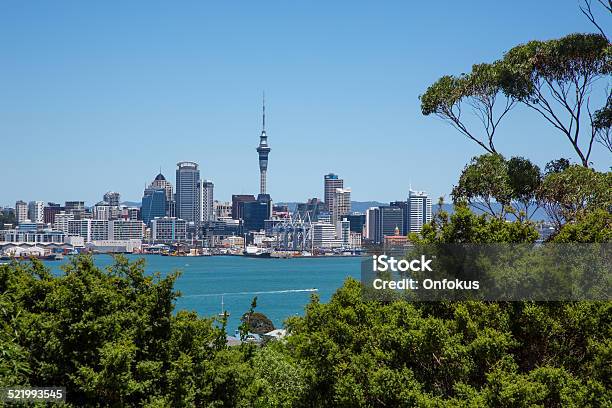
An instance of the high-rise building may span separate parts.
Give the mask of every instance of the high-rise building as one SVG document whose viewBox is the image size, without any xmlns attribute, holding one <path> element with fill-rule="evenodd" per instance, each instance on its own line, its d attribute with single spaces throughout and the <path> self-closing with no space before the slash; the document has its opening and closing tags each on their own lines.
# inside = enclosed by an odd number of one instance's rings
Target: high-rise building
<svg viewBox="0 0 612 408">
<path fill-rule="evenodd" d="M 109 240 L 109 220 L 80 219 L 76 220 L 68 220 L 68 235 L 75 236 L 79 236 L 83 237 L 84 241 L 87 242 L 102 240 Z"/>
<path fill-rule="evenodd" d="M 54 224 L 55 222 L 55 215 L 60 213 L 60 212 L 64 211 L 64 207 L 59 204 L 51 202 L 48 202 L 46 206 L 44 208 L 44 223 L 47 224 Z"/>
<path fill-rule="evenodd" d="M 265 98 L 262 107 L 262 131 L 260 137 L 260 141 L 259 145 L 256 150 L 257 150 L 259 159 L 260 179 L 260 194 L 267 194 L 266 189 L 267 178 L 268 156 L 271 150 L 269 146 L 267 141 L 267 137 L 265 129 Z"/>
<path fill-rule="evenodd" d="M 337 188 L 334 193 L 332 201 L 332 206 L 331 210 L 333 223 L 341 220 L 345 216 L 349 215 L 351 211 L 351 190 L 348 188 Z"/>
<path fill-rule="evenodd" d="M 60 211 L 59 213 L 55 214 L 54 219 L 53 227 L 55 230 L 62 231 L 67 234 L 69 233 L 69 221 L 74 220 L 74 213 L 68 213 L 64 211 Z"/>
<path fill-rule="evenodd" d="M 366 212 L 366 229 L 365 236 L 367 240 L 373 243 L 380 243 L 378 240 L 381 235 L 380 230 L 380 207 L 370 207 Z"/>
<path fill-rule="evenodd" d="M 350 222 L 344 217 L 336 223 L 336 236 L 339 241 L 343 247 L 348 248 L 350 245 Z"/>
<path fill-rule="evenodd" d="M 142 221 L 149 227 L 152 220 L 157 217 L 166 217 L 166 206 L 167 202 L 166 197 L 166 191 L 162 188 L 157 188 L 149 187 L 144 190 L 144 192 L 141 203 L 141 213 Z"/>
<path fill-rule="evenodd" d="M 242 218 L 244 222 L 244 231 L 259 231 L 265 229 L 265 221 L 271 217 L 271 210 L 272 204 L 269 194 L 259 194 L 256 201 L 243 202 L 239 203 L 242 207 Z"/>
<path fill-rule="evenodd" d="M 340 189 L 344 188 L 344 180 L 339 178 L 337 174 L 330 173 L 324 176 L 324 201 L 325 207 L 327 211 L 332 212 L 333 202 L 334 197 L 336 189 L 340 188 Z"/>
<path fill-rule="evenodd" d="M 402 230 L 403 220 L 403 212 L 402 208 L 394 206 L 381 206 L 379 214 L 379 228 L 378 232 L 379 234 L 376 240 L 377 243 L 384 243 L 384 236 L 391 236 L 396 235 L 396 229 L 399 233 L 399 235 L 405 235 Z"/>
<path fill-rule="evenodd" d="M 298 203 L 296 208 L 296 212 L 305 220 L 308 216 L 312 222 L 319 221 L 319 215 L 326 211 L 324 203 L 320 199 L 316 198 L 311 198 L 305 203 Z"/>
<path fill-rule="evenodd" d="M 200 211 L 200 221 L 207 222 L 214 221 L 214 210 L 213 206 L 214 202 L 213 195 L 214 185 L 212 181 L 207 180 L 203 180 L 200 185 L 199 193 Z"/>
<path fill-rule="evenodd" d="M 161 188 L 165 190 L 166 198 L 166 216 L 174 216 L 174 198 L 173 187 L 171 183 L 165 178 L 161 172 L 155 177 L 155 178 L 149 187 L 156 188 Z"/>
<path fill-rule="evenodd" d="M 66 211 L 85 210 L 85 208 L 84 201 L 66 201 L 65 204 L 65 209 Z"/>
<path fill-rule="evenodd" d="M 25 201 L 20 200 L 16 202 L 15 209 L 15 216 L 18 224 L 23 222 L 27 220 L 28 218 L 28 205 Z"/>
<path fill-rule="evenodd" d="M 28 217 L 32 223 L 44 223 L 44 201 L 30 201 L 28 205 Z"/>
<path fill-rule="evenodd" d="M 108 191 L 110 192 L 105 193 L 103 197 L 103 201 L 107 202 L 111 207 L 119 207 L 120 203 L 120 193 L 116 192 Z"/>
<path fill-rule="evenodd" d="M 151 226 L 152 240 L 157 241 L 171 242 L 174 241 L 186 241 L 186 223 L 184 220 L 173 217 L 163 217 L 161 218 L 156 218 L 151 221 L 152 227 Z"/>
<path fill-rule="evenodd" d="M 176 216 L 190 223 L 195 223 L 199 221 L 198 198 L 198 185 L 200 181 L 200 174 L 197 163 L 185 161 L 177 163 L 176 178 L 176 192 L 175 196 L 176 208 Z"/>
<path fill-rule="evenodd" d="M 94 205 L 93 212 L 93 218 L 97 220 L 110 220 L 111 218 L 111 205 L 106 201 L 100 201 Z"/>
<path fill-rule="evenodd" d="M 350 214 L 345 217 L 350 223 L 350 231 L 364 235 L 364 229 L 366 221 L 366 214 L 355 213 L 354 214 Z"/>
<path fill-rule="evenodd" d="M 409 190 L 408 203 L 408 229 L 406 233 L 414 232 L 415 233 L 419 233 L 424 224 L 431 222 L 432 218 L 432 204 L 431 200 L 425 192 Z"/>
<path fill-rule="evenodd" d="M 232 219 L 239 220 L 243 218 L 242 212 L 243 208 L 242 203 L 251 202 L 257 201 L 254 195 L 246 195 L 232 195 L 231 213 Z"/>
</svg>

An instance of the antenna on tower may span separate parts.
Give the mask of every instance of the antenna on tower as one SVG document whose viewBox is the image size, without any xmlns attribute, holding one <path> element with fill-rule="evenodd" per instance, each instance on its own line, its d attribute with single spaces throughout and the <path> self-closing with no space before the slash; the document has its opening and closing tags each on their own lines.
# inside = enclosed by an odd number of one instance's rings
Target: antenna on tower
<svg viewBox="0 0 612 408">
<path fill-rule="evenodd" d="M 263 91 L 262 96 L 262 131 L 265 131 L 265 91 Z"/>
</svg>

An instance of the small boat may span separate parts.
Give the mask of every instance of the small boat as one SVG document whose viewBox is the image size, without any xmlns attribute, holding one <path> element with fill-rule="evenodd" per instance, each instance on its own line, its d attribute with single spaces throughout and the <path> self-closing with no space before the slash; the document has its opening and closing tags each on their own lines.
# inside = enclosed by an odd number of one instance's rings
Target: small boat
<svg viewBox="0 0 612 408">
<path fill-rule="evenodd" d="M 271 256 L 271 251 L 252 245 L 250 245 L 246 247 L 247 248 L 243 251 L 243 255 L 247 257 L 264 258 L 270 258 Z"/>
<path fill-rule="evenodd" d="M 230 314 L 226 309 L 225 311 L 224 304 L 224 298 L 222 295 L 221 304 L 221 311 L 218 315 L 219 317 L 223 317 L 222 318 L 227 316 L 228 318 L 230 315 Z"/>
</svg>

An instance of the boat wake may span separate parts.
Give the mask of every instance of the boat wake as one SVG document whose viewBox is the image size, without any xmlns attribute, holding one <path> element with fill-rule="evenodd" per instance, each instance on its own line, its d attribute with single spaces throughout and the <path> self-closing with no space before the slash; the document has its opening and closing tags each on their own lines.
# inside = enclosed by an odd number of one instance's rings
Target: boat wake
<svg viewBox="0 0 612 408">
<path fill-rule="evenodd" d="M 221 296 L 244 295 L 249 295 L 272 294 L 294 293 L 305 292 L 316 292 L 319 290 L 316 288 L 308 288 L 306 289 L 289 289 L 285 290 L 263 291 L 237 292 L 231 292 L 208 294 L 203 294 L 183 295 L 182 298 L 201 297 L 216 297 Z"/>
</svg>

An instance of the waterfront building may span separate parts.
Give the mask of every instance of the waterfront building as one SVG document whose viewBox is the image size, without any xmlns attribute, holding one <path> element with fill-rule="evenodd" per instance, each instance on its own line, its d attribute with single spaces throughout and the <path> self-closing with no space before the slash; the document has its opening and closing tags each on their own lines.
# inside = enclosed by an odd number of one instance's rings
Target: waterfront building
<svg viewBox="0 0 612 408">
<path fill-rule="evenodd" d="M 357 249 L 362 247 L 362 233 L 358 233 L 353 231 L 350 231 L 349 244 L 350 248 L 353 249 Z"/>
<path fill-rule="evenodd" d="M 267 195 L 267 178 L 268 156 L 271 150 L 268 144 L 267 139 L 267 135 L 265 129 L 265 98 L 262 105 L 262 131 L 260 137 L 260 142 L 256 150 L 258 154 L 259 161 L 260 177 L 260 195 Z"/>
<path fill-rule="evenodd" d="M 74 219 L 68 221 L 68 235 L 81 236 L 85 242 L 89 242 L 97 240 L 109 240 L 109 220 L 81 219 Z"/>
<path fill-rule="evenodd" d="M 214 221 L 214 202 L 213 195 L 214 185 L 212 181 L 207 180 L 203 180 L 200 184 L 199 192 L 200 212 L 200 221 L 205 222 Z"/>
<path fill-rule="evenodd" d="M 64 211 L 64 207 L 59 204 L 51 202 L 48 202 L 43 211 L 43 218 L 44 218 L 43 222 L 46 224 L 54 224 L 55 222 L 55 215 L 61 212 L 62 211 Z"/>
<path fill-rule="evenodd" d="M 30 201 L 28 204 L 28 219 L 35 223 L 44 223 L 44 201 Z"/>
<path fill-rule="evenodd" d="M 403 248 L 407 247 L 409 243 L 408 238 L 405 234 L 400 234 L 400 228 L 396 227 L 394 231 L 393 235 L 384 235 L 384 247 L 387 249 L 396 249 Z"/>
<path fill-rule="evenodd" d="M 46 243 L 64 244 L 67 235 L 61 231 L 56 231 L 46 228 L 27 228 L 23 229 L 18 226 L 14 229 L 4 230 L 0 230 L 0 242 L 5 243 L 11 243 L 20 244 L 25 243 L 29 244 Z"/>
<path fill-rule="evenodd" d="M 111 219 L 111 206 L 108 202 L 104 201 L 100 201 L 94 205 L 93 212 L 93 219 L 100 220 L 107 220 Z"/>
<path fill-rule="evenodd" d="M 145 189 L 141 203 L 141 211 L 142 221 L 149 227 L 152 220 L 157 217 L 165 217 L 167 213 L 166 203 L 167 205 L 166 192 L 163 188 L 156 188 L 150 187 Z"/>
<path fill-rule="evenodd" d="M 28 218 L 28 205 L 25 201 L 20 200 L 16 202 L 15 207 L 15 215 L 17 223 L 19 224 L 26 221 Z"/>
<path fill-rule="evenodd" d="M 245 232 L 250 231 L 257 231 L 265 229 L 265 221 L 271 217 L 271 209 L 272 203 L 269 194 L 259 194 L 256 201 L 243 202 L 240 204 L 242 207 L 242 213 L 243 227 Z"/>
<path fill-rule="evenodd" d="M 325 208 L 328 212 L 332 212 L 332 205 L 336 189 L 340 188 L 340 189 L 344 188 L 344 180 L 339 178 L 335 173 L 330 173 L 324 176 L 324 202 Z"/>
<path fill-rule="evenodd" d="M 336 229 L 333 224 L 329 223 L 316 222 L 312 224 L 312 235 L 313 247 L 318 248 L 327 249 L 339 247 L 340 243 L 336 238 Z"/>
<path fill-rule="evenodd" d="M 332 203 L 332 208 L 331 212 L 332 216 L 332 220 L 334 223 L 341 220 L 343 216 L 344 217 L 350 214 L 351 208 L 351 189 L 347 188 L 337 188 L 334 193 Z"/>
<path fill-rule="evenodd" d="M 54 219 L 53 228 L 56 230 L 61 231 L 67 234 L 69 231 L 68 222 L 74 220 L 74 213 L 67 213 L 64 211 L 60 211 L 59 213 L 55 214 Z"/>
<path fill-rule="evenodd" d="M 409 190 L 408 209 L 409 213 L 408 218 L 408 229 L 406 233 L 412 232 L 419 233 L 423 225 L 432 221 L 432 204 L 431 200 L 425 192 Z"/>
<path fill-rule="evenodd" d="M 175 217 L 161 217 L 159 218 L 154 218 L 151 222 L 151 236 L 154 241 L 175 242 L 185 241 L 187 238 L 186 225 L 186 221 Z"/>
<path fill-rule="evenodd" d="M 341 246 L 346 248 L 350 246 L 350 223 L 347 218 L 343 217 L 344 218 L 336 223 L 336 237 L 340 242 Z"/>
<path fill-rule="evenodd" d="M 234 220 L 238 220 L 243 219 L 243 213 L 242 215 L 243 207 L 243 203 L 256 201 L 255 195 L 232 195 L 231 211 L 231 215 Z"/>
<path fill-rule="evenodd" d="M 200 181 L 200 172 L 198 168 L 198 164 L 194 162 L 184 161 L 177 163 L 176 178 L 176 192 L 175 196 L 176 214 L 177 217 L 183 219 L 189 223 L 195 223 L 199 220 L 198 199 L 198 185 Z"/>
<path fill-rule="evenodd" d="M 109 230 L 108 233 L 108 240 L 142 240 L 144 236 L 144 232 L 145 226 L 142 221 L 136 220 L 111 220 L 108 225 Z"/>
</svg>

